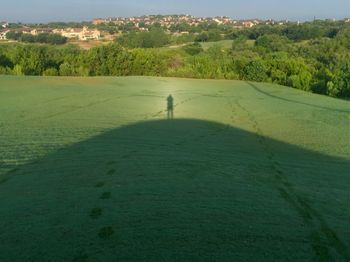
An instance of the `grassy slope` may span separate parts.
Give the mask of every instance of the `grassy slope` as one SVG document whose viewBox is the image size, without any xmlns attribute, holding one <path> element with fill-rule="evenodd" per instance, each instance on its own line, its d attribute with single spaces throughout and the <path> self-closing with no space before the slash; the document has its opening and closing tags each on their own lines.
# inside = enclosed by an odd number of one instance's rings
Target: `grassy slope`
<svg viewBox="0 0 350 262">
<path fill-rule="evenodd" d="M 272 261 L 349 260 L 350 179 L 347 173 L 350 167 L 350 107 L 348 102 L 310 94 L 287 88 L 270 85 L 230 81 L 192 80 L 132 77 L 128 78 L 32 78 L 0 77 L 0 203 L 1 209 L 0 232 L 0 261 L 47 260 L 67 261 L 77 259 L 91 261 L 106 260 L 112 257 L 124 260 L 211 260 Z M 165 98 L 171 93 L 175 98 L 175 121 L 165 121 Z"/>
<path fill-rule="evenodd" d="M 233 40 L 221 40 L 223 41 L 211 42 L 207 42 L 201 43 L 202 46 L 204 50 L 208 50 L 210 47 L 215 46 L 219 46 L 223 49 L 230 49 L 232 48 Z M 253 40 L 247 40 L 247 44 L 250 46 L 254 46 L 255 41 Z"/>
<path fill-rule="evenodd" d="M 217 45 L 220 46 L 225 49 L 229 48 L 233 48 L 232 47 L 233 40 L 221 40 L 223 41 L 211 42 L 207 42 L 201 43 L 202 46 L 204 50 L 206 50 L 213 46 Z"/>
</svg>

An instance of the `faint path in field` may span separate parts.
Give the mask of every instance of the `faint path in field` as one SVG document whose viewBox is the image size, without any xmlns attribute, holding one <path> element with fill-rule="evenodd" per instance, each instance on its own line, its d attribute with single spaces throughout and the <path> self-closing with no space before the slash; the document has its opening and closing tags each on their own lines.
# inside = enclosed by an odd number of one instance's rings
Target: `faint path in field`
<svg viewBox="0 0 350 262">
<path fill-rule="evenodd" d="M 76 97 L 79 95 L 75 94 L 77 95 L 71 95 L 59 97 L 50 99 L 45 101 L 33 106 L 33 108 L 43 106 L 41 105 L 45 105 L 50 104 L 50 103 L 59 101 L 64 100 L 68 98 L 71 99 L 72 97 Z"/>
<path fill-rule="evenodd" d="M 335 109 L 333 108 L 316 105 L 303 102 L 285 98 L 283 97 L 277 96 L 262 90 L 263 89 L 258 88 L 256 84 L 249 82 L 245 82 L 256 91 L 260 93 L 275 99 L 277 99 L 288 102 L 298 104 L 304 105 L 312 107 L 329 111 L 331 111 L 343 113 L 350 113 L 350 111 L 346 110 Z"/>
<path fill-rule="evenodd" d="M 255 131 L 259 143 L 265 152 L 270 163 L 270 167 L 273 175 L 273 187 L 278 191 L 281 196 L 298 214 L 304 223 L 304 224 L 308 226 L 311 232 L 310 235 L 310 239 L 317 261 L 337 261 L 331 254 L 329 248 L 330 247 L 345 261 L 350 261 L 350 256 L 346 246 L 338 237 L 335 231 L 330 228 L 325 220 L 319 212 L 311 206 L 307 198 L 299 194 L 292 184 L 288 180 L 287 174 L 285 174 L 280 164 L 276 159 L 273 150 L 269 145 L 254 115 L 244 106 L 240 103 L 238 98 L 233 97 L 227 100 L 231 107 L 231 111 L 232 115 L 231 120 L 234 121 L 234 116 L 237 109 L 243 111 L 246 115 Z"/>
<path fill-rule="evenodd" d="M 64 110 L 54 113 L 43 116 L 32 118 L 23 119 L 20 121 L 16 121 L 16 124 L 19 123 L 35 121 L 41 121 L 71 113 L 88 108 L 102 104 L 110 102 L 110 101 L 122 99 L 136 97 L 149 97 L 164 98 L 163 96 L 147 95 L 128 95 L 126 96 L 119 96 L 101 100 L 95 102 L 91 102 L 87 104 L 81 106 L 77 106 L 71 109 Z M 167 110 L 163 110 L 155 113 L 146 114 L 144 118 L 144 120 L 148 120 L 148 119 L 157 117 L 162 114 L 167 112 L 165 111 Z M 174 105 L 174 107 L 178 107 L 178 106 L 203 96 L 204 95 L 197 95 L 197 96 L 186 99 Z M 56 100 L 54 99 L 50 101 L 55 101 L 66 98 L 67 97 L 62 97 Z"/>
<path fill-rule="evenodd" d="M 78 106 L 71 109 L 61 111 L 47 115 L 40 117 L 23 119 L 22 121 L 18 121 L 15 123 L 21 123 L 26 122 L 46 120 L 52 118 L 70 113 L 78 111 L 84 109 L 88 108 L 101 104 L 109 102 L 113 100 L 125 98 L 126 97 L 113 97 L 115 98 L 111 98 L 102 100 L 95 102 L 91 102 L 87 104 L 82 106 Z"/>
</svg>

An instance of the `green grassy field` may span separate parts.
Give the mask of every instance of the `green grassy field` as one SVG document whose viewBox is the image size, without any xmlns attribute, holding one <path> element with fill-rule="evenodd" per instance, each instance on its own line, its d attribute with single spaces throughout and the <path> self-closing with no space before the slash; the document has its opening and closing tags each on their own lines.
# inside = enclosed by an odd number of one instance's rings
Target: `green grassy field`
<svg viewBox="0 0 350 262">
<path fill-rule="evenodd" d="M 215 45 L 222 47 L 223 49 L 227 49 L 232 48 L 232 46 L 233 40 L 221 40 L 223 41 L 211 42 L 205 42 L 201 43 L 202 46 L 204 50 L 206 50 L 213 46 L 217 46 Z"/>
<path fill-rule="evenodd" d="M 212 42 L 205 42 L 201 43 L 202 46 L 204 50 L 208 50 L 211 47 L 215 46 L 219 46 L 223 49 L 230 49 L 232 48 L 233 40 L 220 40 L 222 41 Z M 255 40 L 247 40 L 247 45 L 251 47 L 254 46 Z"/>
<path fill-rule="evenodd" d="M 311 94 L 280 86 L 234 81 L 225 81 L 138 77 L 112 78 L 55 78 L 2 76 L 0 83 L 0 261 L 350 261 L 350 102 Z M 166 98 L 171 93 L 175 99 L 175 120 L 166 120 Z"/>
</svg>

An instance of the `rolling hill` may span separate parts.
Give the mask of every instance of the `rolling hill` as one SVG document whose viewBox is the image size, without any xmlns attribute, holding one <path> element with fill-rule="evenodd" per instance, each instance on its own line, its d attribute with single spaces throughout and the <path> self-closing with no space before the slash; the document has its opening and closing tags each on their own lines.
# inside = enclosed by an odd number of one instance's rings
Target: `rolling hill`
<svg viewBox="0 0 350 262">
<path fill-rule="evenodd" d="M 0 84 L 0 261 L 338 261 L 350 261 L 350 105 L 347 101 L 311 94 L 285 87 L 251 82 L 140 77 L 60 78 L 1 76 Z M 175 119 L 167 119 L 166 98 L 171 93 L 175 100 Z"/>
</svg>

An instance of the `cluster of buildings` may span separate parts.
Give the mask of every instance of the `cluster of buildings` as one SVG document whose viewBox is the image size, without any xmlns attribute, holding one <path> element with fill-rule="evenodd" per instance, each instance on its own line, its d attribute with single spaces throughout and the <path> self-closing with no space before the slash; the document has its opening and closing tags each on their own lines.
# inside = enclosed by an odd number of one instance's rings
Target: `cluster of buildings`
<svg viewBox="0 0 350 262">
<path fill-rule="evenodd" d="M 146 16 L 130 17 L 123 18 L 125 17 L 121 17 L 102 19 L 100 18 L 92 20 L 94 25 L 109 24 L 113 24 L 118 26 L 126 25 L 132 23 L 135 27 L 140 28 L 146 28 L 155 24 L 159 24 L 165 28 L 170 28 L 170 27 L 181 23 L 185 23 L 192 26 L 197 26 L 202 23 L 209 22 L 215 22 L 219 24 L 233 24 L 231 18 L 225 16 L 210 18 L 206 18 L 196 17 L 188 15 L 170 15 L 166 16 L 156 15 L 150 15 Z"/>
<path fill-rule="evenodd" d="M 0 31 L 0 40 L 6 40 L 7 39 L 6 36 L 6 34 L 10 31 Z"/>
<path fill-rule="evenodd" d="M 24 28 L 20 28 L 11 30 L 7 28 L 6 28 L 2 30 L 0 28 L 0 40 L 6 40 L 6 34 L 11 31 L 18 33 L 29 34 L 36 36 L 36 35 L 44 33 L 52 34 L 56 34 L 60 35 L 69 39 L 77 39 L 81 41 L 92 40 L 99 40 L 101 37 L 101 32 L 100 30 L 92 29 L 87 28 L 89 27 L 77 28 L 56 29 L 46 28 L 36 28 L 22 27 Z"/>
<path fill-rule="evenodd" d="M 0 24 L 0 28 L 7 28 L 9 25 L 9 23 L 4 21 L 1 21 Z"/>
<path fill-rule="evenodd" d="M 8 27 L 9 27 L 9 23 L 4 21 L 0 21 L 0 40 L 6 40 L 6 34 L 9 32 Z"/>
<path fill-rule="evenodd" d="M 189 15 L 170 15 L 166 16 L 156 15 L 148 15 L 150 16 L 127 17 L 120 17 L 103 19 L 101 18 L 95 19 L 91 22 L 95 25 L 100 25 L 105 24 L 114 25 L 118 26 L 133 25 L 134 29 L 137 29 L 141 31 L 145 31 L 149 27 L 155 24 L 159 24 L 164 28 L 170 28 L 179 24 L 184 23 L 188 24 L 190 26 L 198 26 L 205 23 L 215 23 L 219 25 L 229 25 L 238 28 L 249 28 L 254 26 L 263 22 L 264 21 L 258 20 L 246 20 L 242 21 L 238 20 L 233 20 L 227 16 L 209 17 L 204 18 L 202 17 L 197 17 Z"/>
<path fill-rule="evenodd" d="M 8 22 L 2 22 L 1 20 L 0 25 L 0 40 L 6 40 L 6 34 L 10 31 L 6 28 L 8 28 L 9 24 Z"/>
<path fill-rule="evenodd" d="M 207 24 L 214 23 L 221 25 L 227 25 L 237 29 L 251 28 L 257 25 L 265 24 L 270 25 L 278 24 L 281 25 L 288 23 L 288 21 L 262 20 L 257 19 L 247 20 L 234 20 L 226 16 L 210 17 L 197 17 L 189 15 L 146 15 L 148 16 L 125 17 L 108 18 L 104 19 L 101 18 L 92 20 L 92 24 L 96 26 L 101 25 L 110 25 L 118 27 L 128 26 L 131 30 L 148 31 L 148 28 L 153 25 L 157 24 L 170 31 L 171 28 L 180 24 L 186 24 L 195 27 L 207 23 Z M 107 39 L 115 37 L 106 33 L 104 33 L 97 29 L 91 29 L 87 27 L 79 28 L 51 29 L 53 28 L 34 28 L 26 26 L 15 29 L 11 29 L 8 22 L 0 22 L 0 40 L 6 40 L 6 34 L 11 31 L 19 33 L 37 35 L 41 33 L 57 34 L 70 39 L 76 39 L 81 41 L 92 40 L 98 40 L 102 38 L 102 34 Z M 343 20 L 344 21 L 350 24 L 350 17 Z M 179 32 L 179 34 L 184 33 L 189 33 L 187 32 Z"/>
<path fill-rule="evenodd" d="M 215 23 L 219 25 L 227 25 L 237 29 L 250 28 L 260 24 L 275 24 L 276 22 L 272 20 L 263 21 L 255 19 L 253 20 L 233 20 L 227 16 L 211 17 L 204 18 L 202 17 L 197 17 L 189 15 L 169 15 L 165 16 L 159 15 L 150 15 L 146 16 L 130 17 L 125 18 L 121 17 L 103 19 L 99 18 L 92 21 L 92 24 L 96 26 L 101 25 L 112 25 L 118 27 L 129 26 L 129 29 L 141 31 L 147 31 L 150 26 L 157 24 L 170 31 L 171 27 L 181 24 L 186 24 L 195 27 L 205 23 Z M 51 33 L 60 35 L 69 39 L 77 39 L 81 41 L 92 40 L 97 40 L 101 39 L 103 33 L 99 30 L 95 29 L 89 29 L 88 27 L 78 28 L 53 29 L 49 28 L 34 28 L 36 29 L 24 26 L 19 29 L 13 29 L 12 31 L 35 35 L 42 33 Z M 6 34 L 10 31 L 8 28 L 9 24 L 5 22 L 0 22 L 0 40 L 6 40 Z M 104 33 L 106 39 L 112 40 L 116 35 L 112 36 L 107 33 Z M 179 32 L 179 34 L 187 33 L 189 32 Z"/>
<path fill-rule="evenodd" d="M 101 31 L 94 29 L 89 29 L 88 27 L 84 27 L 82 28 L 74 28 L 60 29 L 56 29 L 52 30 L 53 33 L 58 34 L 69 39 L 77 39 L 82 41 L 91 40 L 99 40 L 101 37 Z"/>
</svg>

